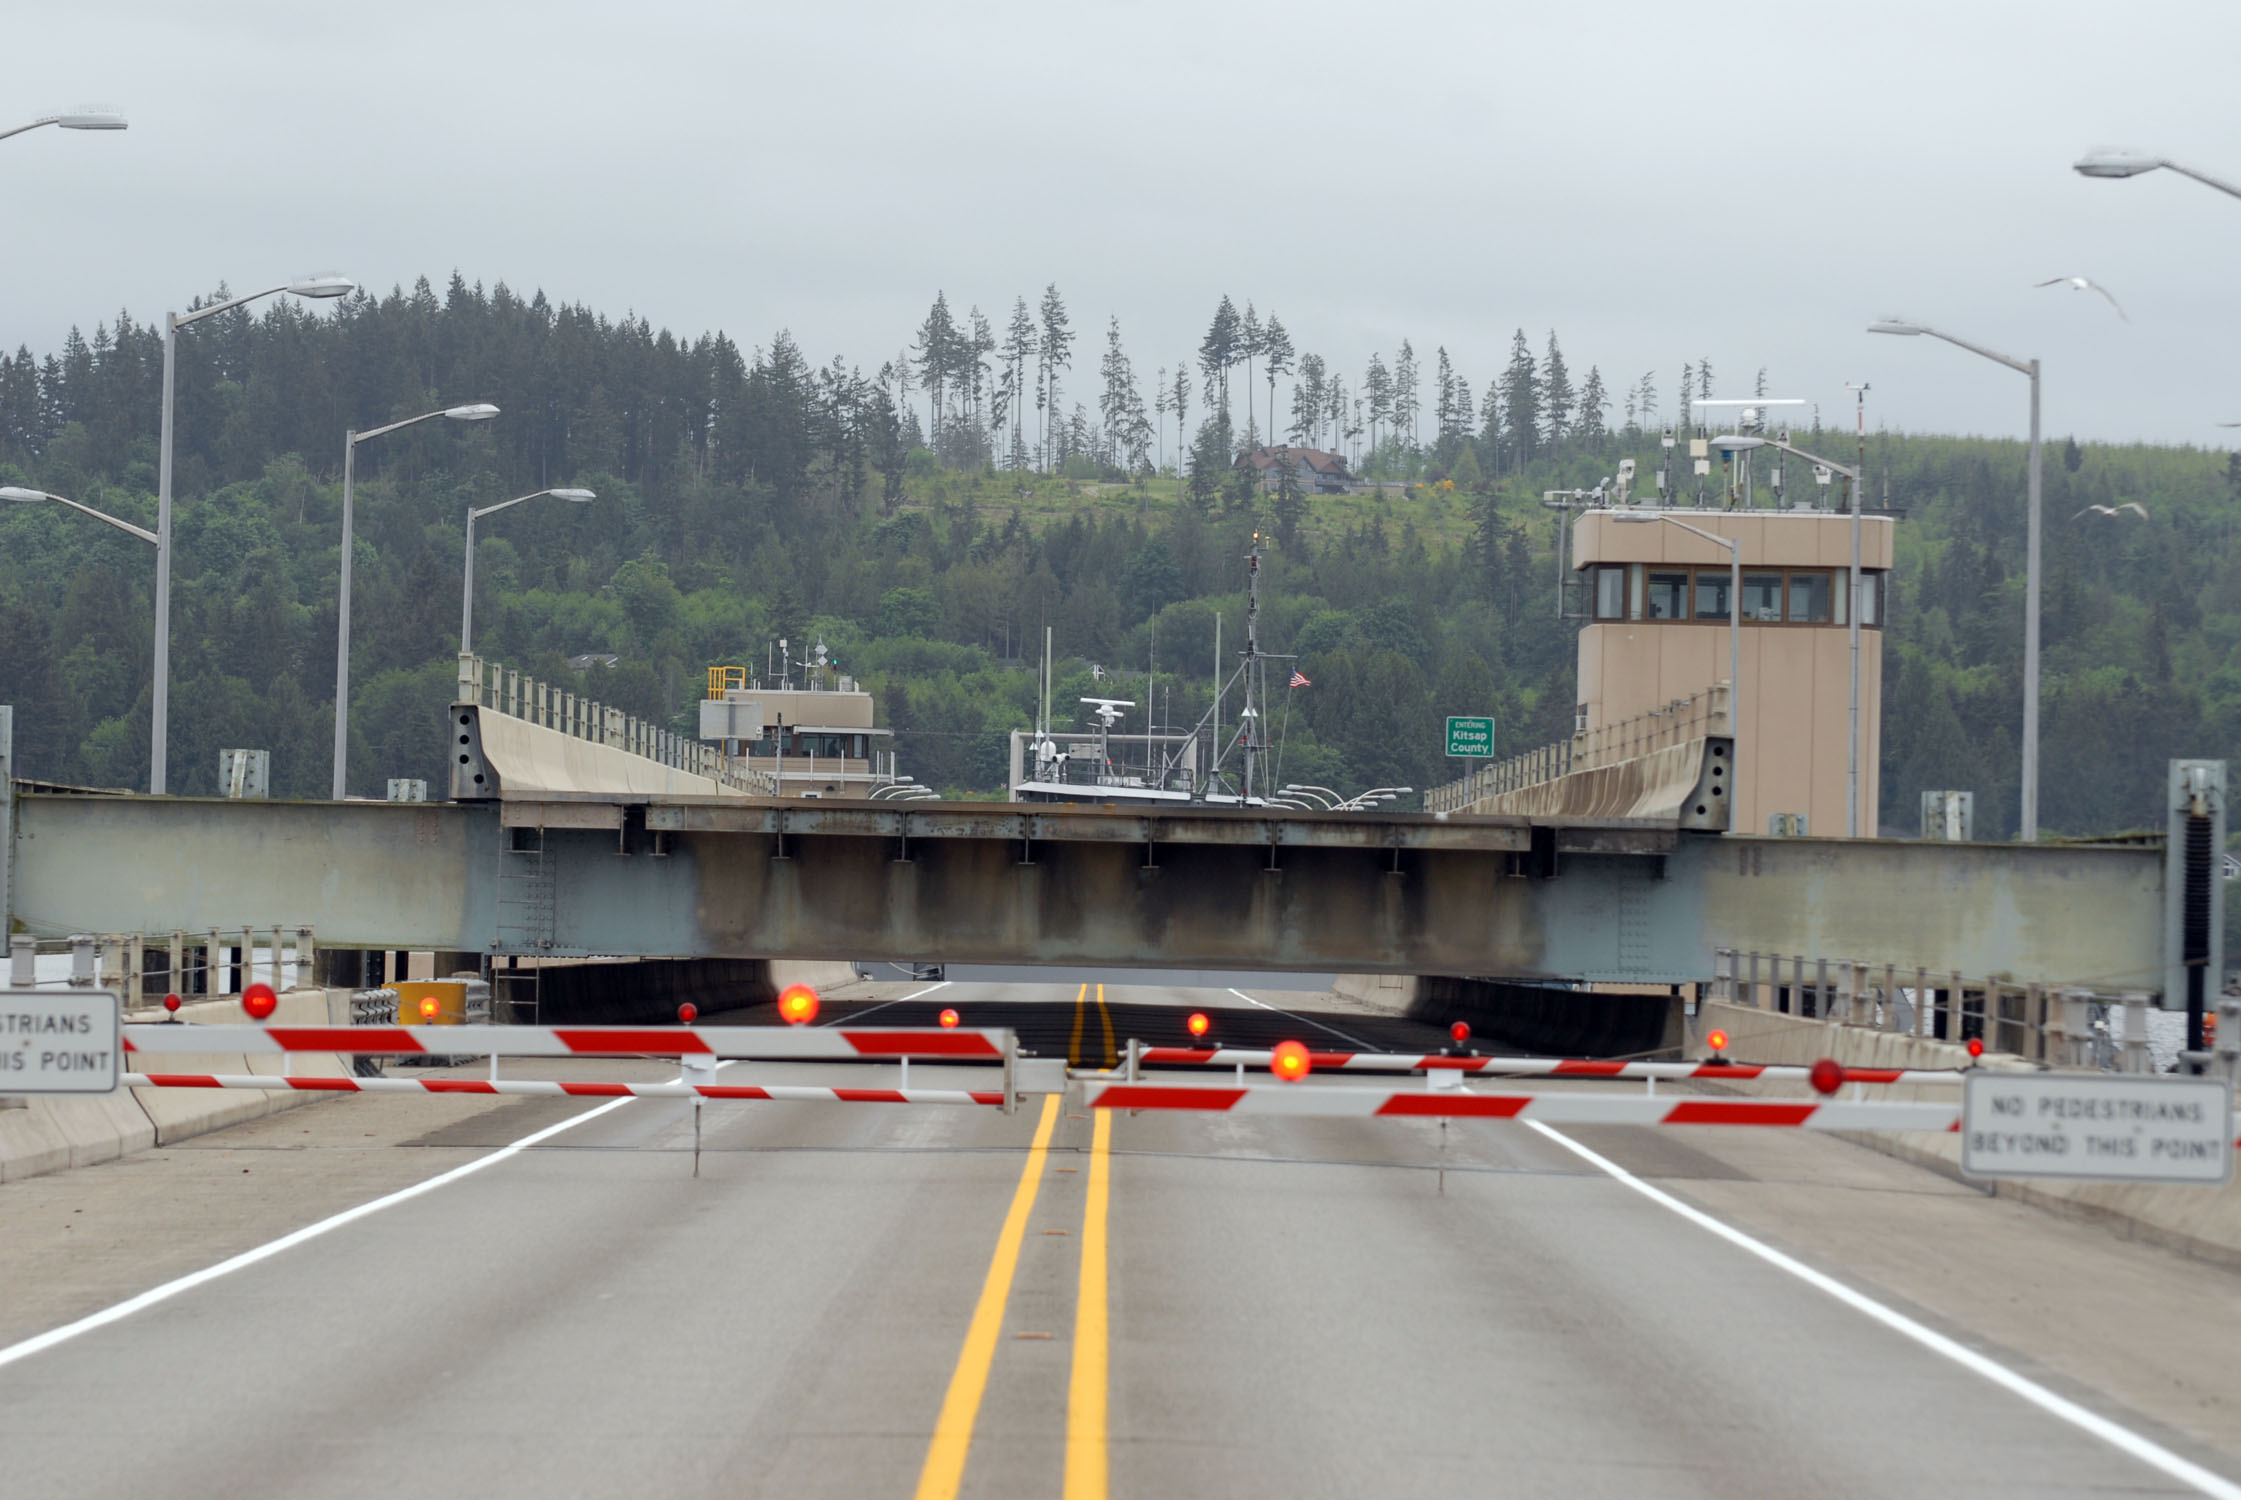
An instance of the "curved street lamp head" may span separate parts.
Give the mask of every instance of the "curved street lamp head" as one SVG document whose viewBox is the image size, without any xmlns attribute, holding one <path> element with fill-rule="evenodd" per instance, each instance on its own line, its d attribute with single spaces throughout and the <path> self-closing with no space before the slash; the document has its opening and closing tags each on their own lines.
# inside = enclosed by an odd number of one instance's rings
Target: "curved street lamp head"
<svg viewBox="0 0 2241 1500">
<path fill-rule="evenodd" d="M 447 419 L 458 421 L 476 422 L 490 420 L 500 415 L 500 408 L 490 403 L 475 403 L 445 409 L 441 415 Z"/>
<path fill-rule="evenodd" d="M 54 122 L 59 128 L 74 130 L 123 130 L 129 127 L 125 115 L 114 111 L 87 109 L 57 114 Z"/>
<path fill-rule="evenodd" d="M 596 499 L 595 493 L 587 489 L 573 488 L 553 488 L 544 492 L 549 496 L 571 502 L 580 503 L 590 502 Z"/>
<path fill-rule="evenodd" d="M 282 290 L 294 295 L 314 299 L 329 299 L 344 296 L 355 290 L 357 283 L 342 276 L 323 275 L 298 279 L 287 284 Z"/>
<path fill-rule="evenodd" d="M 2136 151 L 2102 148 L 2087 152 L 2073 164 L 2073 170 L 2081 175 L 2094 178 L 2113 179 L 2132 177 L 2165 165 L 2161 159 Z"/>
<path fill-rule="evenodd" d="M 0 486 L 0 501 L 35 503 L 43 502 L 50 498 L 46 492 L 15 486 Z"/>
<path fill-rule="evenodd" d="M 1871 333 L 1907 336 L 1917 336 L 1926 331 L 1918 325 L 1897 318 L 1884 318 L 1877 320 L 1869 325 L 1867 331 Z"/>
</svg>

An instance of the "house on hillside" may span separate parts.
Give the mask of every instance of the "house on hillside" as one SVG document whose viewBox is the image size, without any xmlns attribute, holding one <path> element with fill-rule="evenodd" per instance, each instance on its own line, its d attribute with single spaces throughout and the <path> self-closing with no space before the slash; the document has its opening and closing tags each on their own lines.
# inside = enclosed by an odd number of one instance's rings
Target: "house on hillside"
<svg viewBox="0 0 2241 1500">
<path fill-rule="evenodd" d="M 1256 469 L 1263 487 L 1272 490 L 1279 486 L 1281 467 L 1288 465 L 1293 468 L 1300 490 L 1305 493 L 1345 494 L 1356 481 L 1339 454 L 1301 447 L 1275 447 L 1261 446 L 1240 455 L 1232 467 Z"/>
</svg>

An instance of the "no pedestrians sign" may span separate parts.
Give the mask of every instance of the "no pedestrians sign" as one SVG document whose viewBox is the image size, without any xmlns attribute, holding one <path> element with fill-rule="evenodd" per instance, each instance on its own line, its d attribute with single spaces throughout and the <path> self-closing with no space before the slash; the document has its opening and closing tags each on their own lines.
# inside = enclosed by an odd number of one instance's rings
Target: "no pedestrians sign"
<svg viewBox="0 0 2241 1500">
<path fill-rule="evenodd" d="M 2232 1086 L 2222 1078 L 2125 1076 L 2112 1074 L 2014 1073 L 1975 1070 L 1965 1080 L 1962 1169 L 1969 1176 L 2094 1179 L 2216 1186 L 2231 1180 L 2233 1135 Z"/>
<path fill-rule="evenodd" d="M 74 990 L 0 990 L 0 1094 L 104 1094 L 116 1092 L 121 1069 L 121 999 L 113 992 Z"/>
</svg>

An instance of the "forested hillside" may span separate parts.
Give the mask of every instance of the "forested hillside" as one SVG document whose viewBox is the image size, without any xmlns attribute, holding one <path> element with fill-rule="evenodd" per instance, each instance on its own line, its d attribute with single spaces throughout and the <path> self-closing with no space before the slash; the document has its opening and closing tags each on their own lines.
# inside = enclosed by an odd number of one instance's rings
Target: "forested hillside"
<svg viewBox="0 0 2241 1500">
<path fill-rule="evenodd" d="M 173 790 L 214 791 L 219 747 L 269 746 L 279 794 L 323 796 L 328 779 L 343 434 L 451 403 L 491 400 L 505 415 L 484 425 L 429 422 L 362 447 L 358 463 L 351 790 L 377 795 L 386 776 L 441 777 L 441 713 L 454 669 L 464 509 L 557 483 L 597 490 L 591 506 L 534 502 L 482 523 L 477 560 L 477 650 L 684 731 L 710 663 L 760 664 L 772 637 L 818 638 L 877 691 L 908 771 L 958 794 L 1001 789 L 1005 730 L 1031 722 L 1035 652 L 1047 622 L 1066 665 L 1055 697 L 1069 709 L 1100 664 L 1141 702 L 1154 653 L 1161 718 L 1186 725 L 1206 706 L 1219 613 L 1227 649 L 1242 623 L 1242 557 L 1256 529 L 1268 534 L 1263 645 L 1296 655 L 1313 684 L 1277 704 L 1284 778 L 1351 788 L 1445 780 L 1438 721 L 1449 713 L 1495 711 L 1505 754 L 1570 727 L 1573 626 L 1557 619 L 1546 488 L 1595 484 L 1625 455 L 1655 465 L 1662 377 L 1642 375 L 1613 399 L 1599 371 L 1571 372 L 1554 335 L 1517 341 L 1477 388 L 1445 349 L 1401 346 L 1354 379 L 1329 368 L 1275 317 L 1222 300 L 1201 347 L 1144 374 L 1112 322 L 1081 352 L 1056 287 L 1018 302 L 1003 329 L 942 299 L 895 356 L 814 364 L 785 333 L 752 350 L 454 279 L 448 286 L 214 318 L 180 337 L 172 729 Z M 2229 568 L 2241 462 L 2206 450 L 2064 445 L 2048 452 L 2044 822 L 2051 832 L 2098 831 L 2153 822 L 2165 757 L 2233 754 L 2241 731 L 2241 596 Z M 1973 787 L 1983 834 L 2013 829 L 2020 689 L 2023 450 L 2018 442 L 1877 434 L 1869 439 L 1870 502 L 1903 508 L 1886 693 L 1884 823 L 1908 830 L 1923 786 Z M 15 703 L 22 773 L 71 783 L 146 784 L 154 549 L 53 504 L 0 507 L 0 702 Z M 0 357 L 0 482 L 47 489 L 153 528 L 161 330 L 122 314 L 57 352 Z M 1232 477 L 1229 455 L 1275 428 L 1278 439 L 1334 447 L 1394 488 L 1379 495 L 1264 494 Z M 1749 385 L 1676 364 L 1662 401 Z M 592 651 L 621 660 L 578 677 L 564 658 Z M 1799 439 L 1846 458 L 1850 428 Z"/>
</svg>

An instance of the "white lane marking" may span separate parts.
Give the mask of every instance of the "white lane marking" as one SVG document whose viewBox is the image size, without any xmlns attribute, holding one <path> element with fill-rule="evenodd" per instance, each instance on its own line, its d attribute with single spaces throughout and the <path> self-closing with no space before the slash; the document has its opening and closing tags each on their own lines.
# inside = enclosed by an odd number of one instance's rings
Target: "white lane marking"
<svg viewBox="0 0 2241 1500">
<path fill-rule="evenodd" d="M 1641 1195 L 1904 1336 L 2201 1493 L 2225 1500 L 2241 1500 L 2241 1486 L 2098 1414 L 1778 1250 L 1656 1188 L 1611 1161 L 1547 1125 L 1528 1119 L 1525 1123 Z"/>
<path fill-rule="evenodd" d="M 845 1023 L 852 1024 L 867 1015 L 895 1004 L 917 999 L 949 986 L 953 982 L 944 980 L 920 991 L 852 1013 L 844 1018 L 837 1018 L 818 1024 L 822 1026 L 831 1026 Z"/>
<path fill-rule="evenodd" d="M 1340 1038 L 1362 1050 L 1373 1052 L 1379 1050 L 1376 1045 L 1361 1040 L 1318 1021 L 1266 1004 L 1235 988 L 1230 988 L 1226 991 L 1255 1006 L 1320 1029 Z"/>
<path fill-rule="evenodd" d="M 635 1100 L 623 1097 L 538 1130 L 491 1153 L 419 1183 L 343 1211 L 213 1265 L 158 1286 L 112 1306 L 0 1350 L 1 1368 L 147 1309 L 207 1283 L 253 1265 L 354 1222 L 482 1171 L 562 1132 L 587 1122 Z"/>
</svg>

